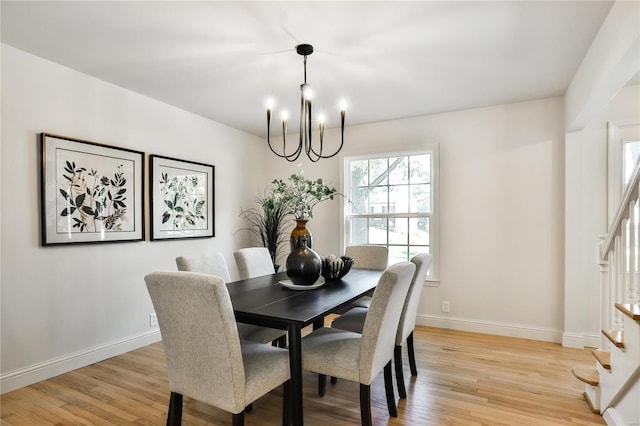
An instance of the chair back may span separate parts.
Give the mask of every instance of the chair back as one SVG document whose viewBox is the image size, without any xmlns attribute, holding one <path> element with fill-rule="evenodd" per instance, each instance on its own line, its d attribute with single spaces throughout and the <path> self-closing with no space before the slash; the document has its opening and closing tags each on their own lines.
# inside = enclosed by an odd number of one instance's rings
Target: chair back
<svg viewBox="0 0 640 426">
<path fill-rule="evenodd" d="M 354 262 L 352 268 L 359 269 L 366 269 L 385 270 L 388 265 L 388 248 L 383 246 L 365 245 L 358 245 L 354 246 L 348 246 L 345 251 L 345 255 L 354 259 Z"/>
<path fill-rule="evenodd" d="M 384 367 L 393 358 L 395 337 L 397 333 L 401 312 L 416 266 L 410 262 L 401 262 L 387 268 L 379 280 L 367 314 L 362 332 L 360 352 L 360 383 L 369 385 Z"/>
<path fill-rule="evenodd" d="M 156 272 L 145 276 L 145 281 L 157 315 L 167 363 L 170 390 L 232 412 L 237 412 L 244 407 L 245 397 L 245 375 L 241 347 L 230 297 L 225 284 L 220 277 L 190 272 Z"/>
<path fill-rule="evenodd" d="M 248 279 L 260 276 L 273 274 L 275 271 L 268 248 L 263 247 L 253 247 L 237 250 L 234 254 L 239 273 L 241 279 Z"/>
<path fill-rule="evenodd" d="M 396 345 L 400 346 L 408 337 L 413 331 L 415 327 L 417 312 L 425 277 L 432 261 L 432 255 L 427 253 L 422 253 L 413 257 L 410 261 L 416 265 L 416 269 L 407 294 L 402 311 L 396 339 Z"/>
<path fill-rule="evenodd" d="M 219 252 L 206 252 L 201 254 L 186 256 L 181 256 L 176 258 L 177 270 L 182 271 L 196 272 L 205 274 L 218 276 L 222 278 L 225 283 L 230 281 L 230 274 L 224 256 Z"/>
</svg>

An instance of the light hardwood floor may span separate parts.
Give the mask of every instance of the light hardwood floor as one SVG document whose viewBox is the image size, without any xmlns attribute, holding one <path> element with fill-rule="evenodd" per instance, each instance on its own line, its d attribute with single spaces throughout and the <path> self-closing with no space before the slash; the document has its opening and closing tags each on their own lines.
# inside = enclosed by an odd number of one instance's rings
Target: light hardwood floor
<svg viewBox="0 0 640 426">
<path fill-rule="evenodd" d="M 594 359 L 588 350 L 563 348 L 557 344 L 418 326 L 414 335 L 418 372 L 418 378 L 410 377 L 405 350 L 404 357 L 408 399 L 398 401 L 399 418 L 388 417 L 382 377 L 378 377 L 372 385 L 372 415 L 374 425 L 605 425 L 600 416 L 591 412 L 582 395 L 583 385 L 571 375 L 571 367 L 580 364 L 592 367 Z M 58 424 L 107 425 L 118 424 L 165 425 L 169 391 L 162 343 L 157 343 L 3 395 L 0 399 L 1 425 L 35 425 Z M 304 416 L 306 425 L 354 425 L 360 423 L 358 385 L 341 379 L 336 385 L 327 384 L 327 394 L 322 398 L 317 396 L 317 375 L 304 373 Z M 252 412 L 245 415 L 245 425 L 281 425 L 282 392 L 281 387 L 257 401 Z M 183 425 L 226 425 L 231 423 L 231 415 L 207 405 L 185 398 Z"/>
</svg>

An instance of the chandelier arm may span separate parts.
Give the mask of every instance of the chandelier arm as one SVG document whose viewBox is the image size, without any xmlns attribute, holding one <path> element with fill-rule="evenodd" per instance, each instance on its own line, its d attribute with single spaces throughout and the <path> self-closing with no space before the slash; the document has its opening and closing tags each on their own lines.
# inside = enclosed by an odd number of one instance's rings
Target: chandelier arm
<svg viewBox="0 0 640 426">
<path fill-rule="evenodd" d="M 333 154 L 327 155 L 322 155 L 323 145 L 323 139 L 321 136 L 320 151 L 318 154 L 311 146 L 311 152 L 318 157 L 317 161 L 321 158 L 325 159 L 333 157 L 338 154 L 341 150 L 343 146 L 344 142 L 344 134 L 345 116 L 345 112 L 343 109 L 341 112 L 341 143 L 337 150 Z M 309 153 L 307 154 L 311 160 Z M 321 134 L 322 136 L 322 131 Z"/>
<path fill-rule="evenodd" d="M 286 137 L 287 125 L 286 121 L 283 121 L 283 154 L 276 152 L 271 143 L 270 138 L 270 127 L 271 111 L 267 109 L 267 122 L 268 126 L 267 137 L 268 145 L 271 151 L 276 155 L 281 158 L 285 158 L 287 161 L 292 162 L 298 159 L 301 152 L 301 146 L 295 151 L 291 154 L 286 154 Z"/>
</svg>

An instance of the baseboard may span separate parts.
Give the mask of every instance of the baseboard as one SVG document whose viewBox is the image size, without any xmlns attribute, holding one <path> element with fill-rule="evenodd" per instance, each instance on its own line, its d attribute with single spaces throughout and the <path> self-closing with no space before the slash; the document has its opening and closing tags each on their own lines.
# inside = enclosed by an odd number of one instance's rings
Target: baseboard
<svg viewBox="0 0 640 426">
<path fill-rule="evenodd" d="M 589 333 L 576 333 L 564 332 L 562 335 L 562 346 L 572 348 L 583 349 L 586 347 L 592 348 L 596 348 L 600 347 L 601 340 L 599 334 Z"/>
<path fill-rule="evenodd" d="M 85 350 L 50 360 L 34 365 L 7 373 L 0 376 L 0 395 L 50 378 L 130 351 L 160 341 L 161 337 L 158 329 L 150 332 L 145 333 L 117 341 L 108 343 Z"/>
<path fill-rule="evenodd" d="M 562 342 L 562 331 L 556 330 L 539 328 L 517 325 L 485 321 L 473 320 L 462 318 L 449 317 L 426 315 L 418 315 L 415 324 L 433 327 L 497 335 L 558 343 Z"/>
</svg>

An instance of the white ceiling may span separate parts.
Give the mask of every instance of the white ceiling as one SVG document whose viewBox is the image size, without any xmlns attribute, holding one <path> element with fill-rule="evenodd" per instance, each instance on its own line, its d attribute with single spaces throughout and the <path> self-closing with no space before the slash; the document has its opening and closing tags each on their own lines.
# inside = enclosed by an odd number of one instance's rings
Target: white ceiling
<svg viewBox="0 0 640 426">
<path fill-rule="evenodd" d="M 313 85 L 316 96 L 314 111 L 325 110 L 330 126 L 338 125 L 338 102 L 342 97 L 348 101 L 347 125 L 372 122 L 505 103 L 563 95 L 613 2 L 609 1 L 523 1 L 325 2 L 267 2 L 147 1 L 143 2 L 47 1 L 1 1 L 2 42 L 136 92 L 257 135 L 266 136 L 265 100 L 271 95 L 279 106 L 287 105 L 294 122 L 298 120 L 299 88 L 303 78 L 302 57 L 294 53 L 297 43 L 311 43 L 316 50 L 308 59 L 308 82 Z"/>
</svg>

